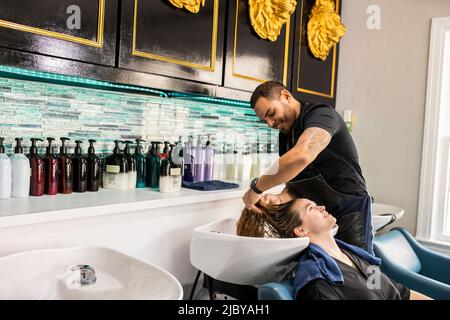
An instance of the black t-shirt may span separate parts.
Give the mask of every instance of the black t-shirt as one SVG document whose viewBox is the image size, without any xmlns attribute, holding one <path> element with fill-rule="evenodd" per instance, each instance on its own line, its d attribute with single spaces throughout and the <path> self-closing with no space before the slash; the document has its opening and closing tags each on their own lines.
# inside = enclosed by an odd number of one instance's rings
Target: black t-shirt
<svg viewBox="0 0 450 320">
<path fill-rule="evenodd" d="M 384 274 L 380 272 L 379 283 L 374 278 L 374 273 L 373 269 L 367 269 L 371 266 L 366 261 L 353 254 L 343 250 L 343 251 L 350 259 L 356 267 L 352 267 L 336 259 L 336 261 L 343 274 L 344 280 L 344 284 L 335 284 L 323 279 L 316 279 L 311 281 L 299 290 L 297 296 L 297 300 L 410 300 L 410 290 L 401 284 L 395 282 Z M 369 289 L 367 282 L 373 287 Z"/>
<path fill-rule="evenodd" d="M 343 119 L 332 107 L 325 104 L 318 104 L 302 103 L 301 111 L 299 116 L 294 125 L 293 133 L 287 134 L 280 132 L 279 137 L 279 155 L 281 156 L 291 149 L 297 142 L 300 136 L 307 128 L 318 127 L 323 129 L 329 132 L 332 138 L 329 144 L 317 157 L 311 164 L 292 180 L 293 181 L 309 178 L 320 174 L 331 187 L 337 191 L 345 194 L 356 195 L 363 195 L 367 194 L 367 190 L 364 178 L 359 163 L 359 159 L 356 147 Z"/>
</svg>

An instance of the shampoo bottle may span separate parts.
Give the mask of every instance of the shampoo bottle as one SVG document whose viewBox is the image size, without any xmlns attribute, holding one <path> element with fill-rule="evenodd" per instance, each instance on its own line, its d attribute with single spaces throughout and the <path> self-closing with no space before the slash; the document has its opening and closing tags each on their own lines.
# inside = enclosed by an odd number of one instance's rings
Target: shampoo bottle
<svg viewBox="0 0 450 320">
<path fill-rule="evenodd" d="M 31 173 L 29 160 L 23 153 L 23 147 L 21 146 L 22 138 L 16 138 L 15 154 L 11 156 L 12 178 L 12 184 L 11 197 L 28 197 L 30 189 L 30 177 Z"/>
<path fill-rule="evenodd" d="M 144 188 L 146 185 L 146 158 L 142 153 L 142 146 L 139 144 L 146 141 L 141 139 L 136 139 L 136 147 L 135 152 L 133 156 L 133 158 L 136 164 L 136 188 Z"/>
<path fill-rule="evenodd" d="M 174 153 L 180 150 L 173 148 L 175 146 L 171 145 L 168 155 L 170 155 L 162 161 L 160 169 L 160 192 L 164 193 L 171 192 L 177 192 L 181 190 L 181 182 L 182 178 L 181 173 L 181 165 L 177 164 L 173 161 Z"/>
<path fill-rule="evenodd" d="M 88 149 L 87 164 L 87 191 L 96 192 L 99 190 L 100 170 L 100 161 L 99 157 L 95 154 L 94 144 L 97 140 L 90 139 L 89 141 L 90 145 Z"/>
<path fill-rule="evenodd" d="M 82 141 L 76 140 L 76 146 L 74 151 L 74 155 L 72 156 L 73 168 L 73 192 L 86 192 L 87 188 L 87 159 L 82 155 L 82 151 L 81 146 Z"/>
<path fill-rule="evenodd" d="M 11 197 L 11 186 L 12 172 L 11 161 L 9 157 L 5 154 L 5 150 L 3 144 L 4 138 L 0 136 L 0 199 L 6 199 Z"/>
<path fill-rule="evenodd" d="M 213 179 L 214 163 L 214 149 L 210 141 L 210 135 L 208 135 L 208 139 L 204 150 L 204 181 L 208 181 Z"/>
<path fill-rule="evenodd" d="M 123 142 L 125 143 L 124 153 L 124 158 L 125 158 L 127 162 L 128 172 L 128 188 L 131 189 L 135 189 L 136 187 L 137 176 L 136 167 L 136 161 L 132 154 L 131 153 L 129 144 L 133 142 L 131 141 L 127 140 Z"/>
<path fill-rule="evenodd" d="M 71 194 L 73 190 L 73 165 L 71 157 L 67 154 L 67 148 L 65 142 L 71 139 L 64 137 L 60 137 L 61 143 L 59 159 L 59 181 L 58 192 L 64 194 Z"/>
<path fill-rule="evenodd" d="M 117 189 L 124 190 L 128 189 L 128 174 L 127 176 L 128 165 L 126 160 L 123 155 L 120 151 L 119 144 L 123 141 L 115 140 L 115 146 L 113 150 L 113 154 L 106 158 L 106 165 L 103 176 L 103 187 L 107 189 Z"/>
<path fill-rule="evenodd" d="M 194 149 L 194 182 L 197 182 L 204 181 L 204 149 L 202 146 L 201 139 L 201 135 L 199 135 L 198 138 L 197 145 Z"/>
<path fill-rule="evenodd" d="M 161 163 L 161 159 L 159 155 L 158 154 L 160 142 L 152 142 L 153 146 L 152 146 L 150 155 L 147 159 L 147 186 L 152 188 L 156 188 L 159 187 L 160 171 Z"/>
<path fill-rule="evenodd" d="M 59 166 L 59 162 L 57 157 L 53 154 L 53 150 L 52 143 L 55 138 L 47 137 L 48 145 L 46 149 L 46 154 L 44 159 L 45 169 L 45 188 L 44 192 L 48 195 L 56 195 L 58 192 L 58 184 Z"/>
<path fill-rule="evenodd" d="M 185 181 L 192 182 L 194 181 L 194 162 L 192 136 L 189 136 L 188 140 L 185 144 L 185 147 L 183 151 L 184 163 L 184 174 L 183 178 Z"/>
<path fill-rule="evenodd" d="M 31 172 L 30 181 L 30 196 L 42 196 L 45 191 L 45 166 L 44 159 L 38 154 L 38 150 L 36 145 L 36 141 L 44 141 L 41 139 L 35 138 L 31 138 L 31 144 L 30 151 L 28 156 L 30 163 Z"/>
</svg>

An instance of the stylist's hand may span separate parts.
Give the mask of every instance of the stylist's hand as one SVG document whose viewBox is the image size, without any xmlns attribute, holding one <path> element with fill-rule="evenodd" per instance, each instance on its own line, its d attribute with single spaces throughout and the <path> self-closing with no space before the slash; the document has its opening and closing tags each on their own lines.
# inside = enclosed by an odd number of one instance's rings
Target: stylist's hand
<svg viewBox="0 0 450 320">
<path fill-rule="evenodd" d="M 261 199 L 261 195 L 260 195 L 256 193 L 251 189 L 250 189 L 244 194 L 243 199 L 243 201 L 246 208 L 256 213 L 261 213 L 260 209 L 259 209 L 254 205 Z"/>
<path fill-rule="evenodd" d="M 261 199 L 262 201 L 268 204 L 277 205 L 281 204 L 282 203 L 280 195 L 276 194 L 272 194 L 268 193 L 266 194 L 264 194 Z"/>
</svg>

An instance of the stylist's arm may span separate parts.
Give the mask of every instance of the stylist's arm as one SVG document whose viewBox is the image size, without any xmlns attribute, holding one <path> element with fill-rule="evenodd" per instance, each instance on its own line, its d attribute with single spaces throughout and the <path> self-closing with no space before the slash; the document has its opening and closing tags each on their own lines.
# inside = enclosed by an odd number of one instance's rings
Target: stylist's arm
<svg viewBox="0 0 450 320">
<path fill-rule="evenodd" d="M 255 205 L 261 198 L 263 192 L 271 188 L 289 181 L 294 178 L 308 166 L 329 143 L 331 139 L 330 133 L 323 129 L 316 127 L 311 127 L 304 131 L 293 148 L 283 155 L 272 167 L 269 171 L 258 179 L 255 179 L 248 191 L 244 194 L 243 199 L 245 207 L 257 213 L 261 212 Z"/>
</svg>

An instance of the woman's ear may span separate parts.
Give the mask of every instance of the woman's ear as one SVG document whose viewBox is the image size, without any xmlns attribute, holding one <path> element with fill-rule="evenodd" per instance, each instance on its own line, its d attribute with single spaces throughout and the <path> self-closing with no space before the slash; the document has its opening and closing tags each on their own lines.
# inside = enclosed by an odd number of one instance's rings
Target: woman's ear
<svg viewBox="0 0 450 320">
<path fill-rule="evenodd" d="M 294 229 L 294 234 L 298 237 L 305 237 L 309 235 L 309 231 L 300 226 Z"/>
</svg>

